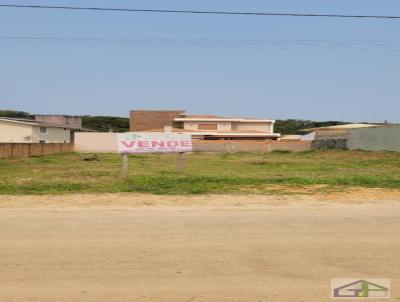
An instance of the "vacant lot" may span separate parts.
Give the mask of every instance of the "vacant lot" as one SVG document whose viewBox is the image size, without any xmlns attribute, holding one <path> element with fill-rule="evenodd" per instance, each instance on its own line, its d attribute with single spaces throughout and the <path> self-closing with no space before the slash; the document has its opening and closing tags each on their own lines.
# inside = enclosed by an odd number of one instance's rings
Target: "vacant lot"
<svg viewBox="0 0 400 302">
<path fill-rule="evenodd" d="M 321 302 L 330 301 L 330 278 L 390 278 L 392 282 L 392 301 L 400 301 L 400 218 L 400 202 L 394 201 L 364 202 L 360 200 L 351 203 L 314 201 L 314 196 L 293 197 L 289 196 L 254 196 L 223 195 L 160 196 L 141 194 L 75 194 L 63 196 L 0 196 L 1 205 L 0 212 L 0 302 L 58 302 L 77 301 L 118 302 L 138 301 L 149 302 L 248 302 Z"/>
<path fill-rule="evenodd" d="M 393 152 L 331 151 L 314 151 L 299 153 L 287 153 L 281 152 L 265 154 L 240 153 L 236 154 L 208 154 L 200 153 L 186 155 L 186 169 L 184 175 L 176 175 L 177 156 L 173 154 L 165 155 L 133 155 L 129 157 L 130 171 L 126 178 L 120 177 L 120 157 L 115 154 L 106 154 L 98 155 L 98 160 L 86 161 L 92 155 L 64 154 L 24 159 L 0 159 L 0 194 L 46 194 L 88 192 L 141 192 L 161 194 L 226 193 L 234 192 L 247 193 L 304 193 L 341 190 L 351 187 L 390 188 L 395 190 L 400 188 L 400 154 Z"/>
</svg>

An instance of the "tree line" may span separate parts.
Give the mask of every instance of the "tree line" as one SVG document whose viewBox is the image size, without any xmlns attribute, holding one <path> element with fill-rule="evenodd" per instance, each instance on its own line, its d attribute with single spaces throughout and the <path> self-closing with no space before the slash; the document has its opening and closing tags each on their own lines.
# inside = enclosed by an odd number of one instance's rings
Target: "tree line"
<svg viewBox="0 0 400 302">
<path fill-rule="evenodd" d="M 129 131 L 129 118 L 125 117 L 103 116 L 98 116 L 82 115 L 82 126 L 85 128 L 101 132 L 106 132 L 110 131 L 115 132 L 125 132 Z M 296 119 L 288 119 L 284 120 L 276 120 L 275 128 L 275 132 L 283 134 L 296 134 L 300 132 L 300 130 L 308 128 L 323 127 L 335 125 L 345 124 L 345 122 L 337 121 L 316 121 Z M 22 111 L 4 110 L 0 110 L 0 117 L 34 119 L 34 115 L 27 112 Z"/>
</svg>

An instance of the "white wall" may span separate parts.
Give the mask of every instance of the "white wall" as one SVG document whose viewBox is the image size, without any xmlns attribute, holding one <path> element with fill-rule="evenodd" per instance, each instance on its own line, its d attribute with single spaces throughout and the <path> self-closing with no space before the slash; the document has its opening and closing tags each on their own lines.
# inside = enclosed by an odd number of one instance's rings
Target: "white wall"
<svg viewBox="0 0 400 302">
<path fill-rule="evenodd" d="M 15 123 L 11 122 L 4 121 L 0 121 L 0 142 L 17 143 L 31 143 L 32 141 L 33 132 L 32 127 L 31 125 Z"/>
</svg>

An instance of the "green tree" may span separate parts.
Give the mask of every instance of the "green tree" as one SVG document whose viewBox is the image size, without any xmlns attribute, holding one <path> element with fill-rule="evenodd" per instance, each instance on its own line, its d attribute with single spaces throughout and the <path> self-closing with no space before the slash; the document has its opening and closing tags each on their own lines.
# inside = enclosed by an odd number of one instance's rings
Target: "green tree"
<svg viewBox="0 0 400 302">
<path fill-rule="evenodd" d="M 33 117 L 32 115 L 28 113 L 23 111 L 5 110 L 0 110 L 0 117 L 18 118 L 26 118 L 28 119 Z"/>
<path fill-rule="evenodd" d="M 92 116 L 86 115 L 88 116 L 82 116 L 82 126 L 85 128 L 102 132 L 106 132 L 110 131 L 115 132 L 125 132 L 129 131 L 129 118 L 120 117 L 102 116 Z"/>
<path fill-rule="evenodd" d="M 275 132 L 280 133 L 284 135 L 289 134 L 298 134 L 301 132 L 300 130 L 308 128 L 323 127 L 338 125 L 346 124 L 345 122 L 337 121 L 328 121 L 322 122 L 306 120 L 288 119 L 286 120 L 276 120 L 275 127 Z"/>
</svg>

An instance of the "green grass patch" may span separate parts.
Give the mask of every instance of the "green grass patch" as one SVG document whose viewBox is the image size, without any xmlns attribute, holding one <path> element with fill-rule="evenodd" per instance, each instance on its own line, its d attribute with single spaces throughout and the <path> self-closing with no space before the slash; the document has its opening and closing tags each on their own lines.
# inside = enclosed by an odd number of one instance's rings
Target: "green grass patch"
<svg viewBox="0 0 400 302">
<path fill-rule="evenodd" d="M 120 156 L 116 154 L 99 154 L 96 161 L 84 161 L 85 157 L 91 155 L 73 154 L 61 154 L 22 159 L 0 159 L 0 194 L 57 194 L 105 192 L 142 192 L 158 194 L 192 194 L 215 193 L 261 193 L 277 191 L 276 186 L 304 187 L 308 186 L 323 185 L 329 190 L 349 186 L 379 188 L 391 188 L 400 189 L 400 154 L 395 152 L 372 152 L 325 150 L 296 153 L 277 152 L 264 153 L 211 154 L 205 153 L 187 154 L 186 159 L 186 167 L 184 175 L 177 175 L 177 156 L 173 154 L 135 155 L 129 157 L 129 175 L 123 179 L 120 175 Z"/>
</svg>

